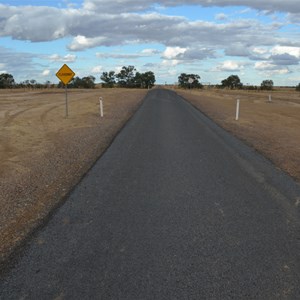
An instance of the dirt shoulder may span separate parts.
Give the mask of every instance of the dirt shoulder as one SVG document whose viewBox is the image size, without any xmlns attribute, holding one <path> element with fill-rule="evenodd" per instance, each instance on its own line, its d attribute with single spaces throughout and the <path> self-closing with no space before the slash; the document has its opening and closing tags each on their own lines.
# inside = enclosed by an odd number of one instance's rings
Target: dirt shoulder
<svg viewBox="0 0 300 300">
<path fill-rule="evenodd" d="M 0 264 L 6 261 L 9 256 L 24 240 L 55 208 L 62 204 L 64 198 L 106 149 L 120 129 L 133 114 L 141 103 L 147 92 L 146 90 L 105 89 L 98 89 L 94 90 L 68 90 L 69 116 L 65 118 L 65 95 L 63 90 L 26 91 L 18 90 L 2 90 L 0 96 L 0 207 Z M 103 97 L 104 103 L 104 118 L 99 117 L 99 96 Z"/>
<path fill-rule="evenodd" d="M 193 91 L 175 90 L 182 96 L 222 127 L 244 141 L 273 162 L 276 166 L 285 171 L 300 182 L 300 93 L 295 91 L 281 89 L 277 89 L 271 92 L 261 92 L 237 91 L 210 89 L 205 90 Z M 236 100 L 240 98 L 240 114 L 238 122 L 235 120 L 236 112 Z M 271 103 L 269 100 L 269 95 L 271 95 Z"/>
<path fill-rule="evenodd" d="M 26 91 L 22 90 L 1 91 L 0 98 L 0 209 L 0 264 L 5 261 L 18 245 L 22 244 L 28 235 L 57 207 L 62 204 L 64 198 L 106 149 L 114 137 L 138 107 L 147 92 L 143 90 L 101 89 L 97 90 L 69 90 L 69 116 L 65 119 L 65 98 L 63 90 Z M 272 102 L 268 101 L 270 93 L 262 92 L 211 90 L 191 91 L 175 90 L 181 95 L 220 125 L 256 149 L 300 182 L 300 93 L 278 90 L 272 92 Z M 104 98 L 104 119 L 99 118 L 99 96 Z M 241 100 L 239 121 L 235 121 L 236 98 Z"/>
</svg>

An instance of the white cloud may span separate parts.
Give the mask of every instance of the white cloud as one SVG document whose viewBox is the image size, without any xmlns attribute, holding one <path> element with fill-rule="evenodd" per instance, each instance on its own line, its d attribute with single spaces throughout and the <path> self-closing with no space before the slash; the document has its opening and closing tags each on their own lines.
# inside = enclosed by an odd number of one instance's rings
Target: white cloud
<svg viewBox="0 0 300 300">
<path fill-rule="evenodd" d="M 133 0 L 83 0 L 82 5 L 75 5 L 72 0 L 63 0 L 66 8 L 59 8 L 43 6 L 16 6 L 0 4 L 0 37 L 8 37 L 13 40 L 21 40 L 29 42 L 40 42 L 68 38 L 69 45 L 65 47 L 70 51 L 83 51 L 101 46 L 152 45 L 143 50 L 130 53 L 121 50 L 102 53 L 98 50 L 96 57 L 129 60 L 134 60 L 144 66 L 150 61 L 142 58 L 155 56 L 155 62 L 160 54 L 162 60 L 158 63 L 164 70 L 179 65 L 194 65 L 198 61 L 212 63 L 205 69 L 211 69 L 213 59 L 223 57 L 225 61 L 213 69 L 220 72 L 235 72 L 245 70 L 250 60 L 256 62 L 255 69 L 257 73 L 270 71 L 280 73 L 295 71 L 300 59 L 300 50 L 299 33 L 296 26 L 287 35 L 285 30 L 279 30 L 283 23 L 272 23 L 272 17 L 252 19 L 243 19 L 242 14 L 251 12 L 255 9 L 262 13 L 279 11 L 290 13 L 278 16 L 278 20 L 286 19 L 300 22 L 300 9 L 299 0 L 271 0 L 267 1 L 255 0 L 174 0 L 149 1 Z M 0 68 L 11 72 L 18 71 L 29 76 L 42 73 L 41 69 L 37 72 L 30 72 L 41 67 L 36 60 L 42 57 L 25 53 L 9 53 L 10 51 L 2 51 L 0 46 L 0 61 L 9 62 L 5 66 Z M 239 13 L 235 12 L 227 16 L 221 9 L 212 11 L 212 18 L 215 13 L 215 20 L 226 20 L 226 22 L 206 21 L 200 19 L 193 21 L 189 20 L 188 16 L 171 16 L 164 13 L 166 7 L 195 5 L 192 8 L 201 11 L 201 7 L 238 7 Z M 73 62 L 77 59 L 75 55 L 44 55 L 42 59 L 47 59 L 53 62 Z M 227 56 L 242 57 L 243 63 L 232 60 Z M 165 48 L 164 52 L 152 49 L 154 44 Z M 21 62 L 24 67 L 22 71 L 17 69 Z M 51 68 L 43 64 L 43 68 Z"/>
<path fill-rule="evenodd" d="M 96 1 L 86 1 L 85 9 L 62 9 L 43 7 L 15 7 L 0 5 L 0 36 L 10 36 L 15 39 L 24 40 L 29 40 L 33 42 L 48 41 L 69 36 L 74 38 L 69 46 L 69 50 L 78 51 L 99 46 L 106 46 L 153 42 L 163 44 L 169 47 L 178 47 L 183 48 L 194 45 L 201 44 L 206 47 L 214 45 L 221 46 L 230 43 L 255 44 L 260 43 L 273 45 L 278 39 L 272 33 L 277 29 L 252 20 L 236 20 L 230 23 L 222 24 L 216 24 L 212 22 L 197 21 L 193 22 L 181 17 L 173 17 L 156 13 L 137 14 L 132 12 L 123 13 L 119 14 L 115 11 L 110 12 L 105 6 L 101 5 L 101 14 L 97 14 L 97 10 L 90 10 L 94 6 L 99 6 L 100 2 Z M 141 6 L 138 1 L 123 1 L 122 4 L 128 4 L 129 11 Z M 107 5 L 122 5 L 118 2 L 111 1 Z"/>
<path fill-rule="evenodd" d="M 264 55 L 268 53 L 269 52 L 268 49 L 259 47 L 254 47 L 252 50 L 253 53 L 259 55 Z"/>
<path fill-rule="evenodd" d="M 73 39 L 72 43 L 68 46 L 69 50 L 74 51 L 79 51 L 84 50 L 88 48 L 93 48 L 102 45 L 111 45 L 114 43 L 109 43 L 107 38 L 103 37 L 100 37 L 88 38 L 82 35 L 78 35 Z"/>
<path fill-rule="evenodd" d="M 62 62 L 66 63 L 68 62 L 72 62 L 76 61 L 76 55 L 70 54 L 64 55 L 66 56 L 61 56 L 57 54 L 54 54 L 49 57 L 50 61 L 57 62 Z"/>
<path fill-rule="evenodd" d="M 228 18 L 228 16 L 227 15 L 223 13 L 220 13 L 216 15 L 215 18 L 217 20 L 227 20 Z"/>
<path fill-rule="evenodd" d="M 117 73 L 118 73 L 122 70 L 122 66 L 117 66 L 119 67 L 115 67 L 114 71 Z"/>
<path fill-rule="evenodd" d="M 114 59 L 137 59 L 142 57 L 142 55 L 138 53 L 127 54 L 117 53 L 103 53 L 97 52 L 96 55 L 97 58 L 103 59 L 107 59 L 111 58 Z"/>
<path fill-rule="evenodd" d="M 166 59 L 173 59 L 177 57 L 179 55 L 185 53 L 187 49 L 186 48 L 176 47 L 167 47 L 165 51 L 162 53 L 162 57 Z"/>
<path fill-rule="evenodd" d="M 216 70 L 218 71 L 233 72 L 239 72 L 245 68 L 245 64 L 244 62 L 240 62 L 228 60 L 229 61 L 224 61 L 224 62 L 217 66 Z"/>
<path fill-rule="evenodd" d="M 42 72 L 42 76 L 48 76 L 50 74 L 50 70 L 47 69 Z"/>
<path fill-rule="evenodd" d="M 255 69 L 261 71 L 265 72 L 266 74 L 273 75 L 283 75 L 287 74 L 291 72 L 288 67 L 283 66 L 279 66 L 268 61 L 263 61 L 261 62 L 256 62 L 255 65 Z"/>
<path fill-rule="evenodd" d="M 274 70 L 276 67 L 277 66 L 267 61 L 263 61 L 261 62 L 256 62 L 255 65 L 255 69 L 260 70 Z"/>
<path fill-rule="evenodd" d="M 285 75 L 290 73 L 292 72 L 288 69 L 290 68 L 285 67 L 284 68 L 278 69 L 273 71 L 272 74 L 277 75 Z"/>
<path fill-rule="evenodd" d="M 96 53 L 96 57 L 102 59 L 102 58 L 107 59 L 111 58 L 114 59 L 137 59 L 146 57 L 150 57 L 152 56 L 160 53 L 161 52 L 155 49 L 145 49 L 140 52 L 134 53 L 127 54 L 129 53 L 109 53 L 105 52 L 105 53 L 98 52 Z"/>
<path fill-rule="evenodd" d="M 298 58 L 299 60 L 300 58 L 300 47 L 281 46 L 280 46 L 276 46 L 270 50 L 273 55 L 277 55 L 288 54 Z"/>
<path fill-rule="evenodd" d="M 256 0 L 232 0 L 234 1 L 226 0 L 166 0 L 154 1 L 126 0 L 118 0 L 114 1 L 108 0 L 84 0 L 84 8 L 88 10 L 96 10 L 100 11 L 104 9 L 107 11 L 123 12 L 131 10 L 132 11 L 144 11 L 158 4 L 159 5 L 167 7 L 183 5 L 192 5 L 213 6 L 225 7 L 228 6 L 237 6 L 248 7 L 259 10 L 272 12 L 277 11 L 295 13 L 300 13 L 299 0 L 287 0 L 283 1 L 279 0 L 270 0 L 266 1 Z"/>
<path fill-rule="evenodd" d="M 36 68 L 36 64 L 34 62 L 34 58 L 35 60 L 38 56 L 36 54 L 32 54 L 30 53 L 13 51 L 12 49 L 8 49 L 0 46 L 0 61 L 1 61 L 5 62 L 2 67 L 1 69 L 4 69 L 5 73 L 16 74 L 18 74 L 19 78 L 23 79 L 22 80 L 31 76 L 31 72 Z"/>
<path fill-rule="evenodd" d="M 160 53 L 161 52 L 156 49 L 144 49 L 141 51 L 142 55 L 150 56 L 155 55 Z"/>
<path fill-rule="evenodd" d="M 161 64 L 165 67 L 172 67 L 177 66 L 180 62 L 179 60 L 173 59 L 169 59 L 167 60 L 163 60 Z"/>
<path fill-rule="evenodd" d="M 96 74 L 103 72 L 103 67 L 101 66 L 96 66 L 92 68 L 91 73 Z"/>
<path fill-rule="evenodd" d="M 71 2 L 73 1 L 67 0 L 63 0 L 63 1 L 68 8 L 75 8 L 79 5 L 78 4 Z"/>
</svg>

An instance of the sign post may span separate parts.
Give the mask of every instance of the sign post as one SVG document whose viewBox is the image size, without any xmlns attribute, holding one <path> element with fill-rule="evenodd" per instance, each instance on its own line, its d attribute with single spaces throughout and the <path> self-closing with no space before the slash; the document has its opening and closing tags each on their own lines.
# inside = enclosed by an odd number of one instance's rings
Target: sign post
<svg viewBox="0 0 300 300">
<path fill-rule="evenodd" d="M 65 83 L 65 116 L 68 117 L 68 95 L 67 86 Z"/>
<path fill-rule="evenodd" d="M 67 89 L 67 85 L 72 79 L 75 75 L 75 74 L 65 63 L 59 70 L 56 74 L 57 77 L 64 83 L 65 87 L 65 98 L 66 108 L 65 113 L 66 111 L 66 117 L 68 117 L 68 98 Z"/>
</svg>

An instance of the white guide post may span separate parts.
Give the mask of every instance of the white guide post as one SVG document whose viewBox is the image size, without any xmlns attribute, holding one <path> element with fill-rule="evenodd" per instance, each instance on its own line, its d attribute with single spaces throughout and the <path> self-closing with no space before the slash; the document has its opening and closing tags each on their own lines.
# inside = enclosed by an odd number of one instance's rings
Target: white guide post
<svg viewBox="0 0 300 300">
<path fill-rule="evenodd" d="M 100 110 L 100 116 L 103 117 L 103 98 L 101 97 L 99 98 Z"/>
<path fill-rule="evenodd" d="M 240 103 L 240 101 L 241 100 L 237 99 L 236 110 L 236 120 L 235 118 L 236 122 L 239 118 Z"/>
</svg>

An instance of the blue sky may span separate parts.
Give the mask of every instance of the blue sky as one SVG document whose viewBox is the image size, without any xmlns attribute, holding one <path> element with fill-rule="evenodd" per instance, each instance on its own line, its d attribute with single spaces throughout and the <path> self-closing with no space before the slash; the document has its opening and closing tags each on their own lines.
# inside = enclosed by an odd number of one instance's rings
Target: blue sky
<svg viewBox="0 0 300 300">
<path fill-rule="evenodd" d="M 265 3 L 259 0 L 166 0 L 160 1 L 120 0 L 87 0 L 77 1 L 73 0 L 63 1 L 5 0 L 0 2 L 0 73 L 11 73 L 17 82 L 34 79 L 42 83 L 49 81 L 57 83 L 56 72 L 65 62 L 79 77 L 94 75 L 98 83 L 103 71 L 118 70 L 123 66 L 134 65 L 139 72 L 154 71 L 158 83 L 175 83 L 181 72 L 199 74 L 203 83 L 217 84 L 232 74 L 238 75 L 243 83 L 259 85 L 264 79 L 272 79 L 276 85 L 294 86 L 300 82 L 300 11 L 298 0 L 285 1 L 271 0 Z"/>
</svg>

